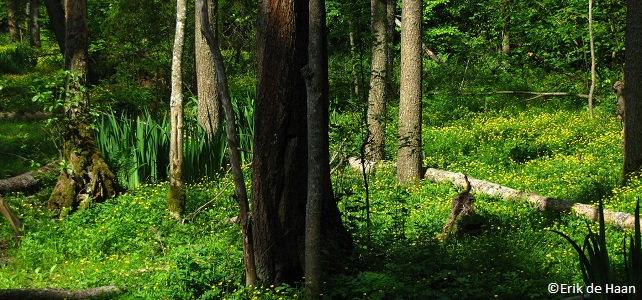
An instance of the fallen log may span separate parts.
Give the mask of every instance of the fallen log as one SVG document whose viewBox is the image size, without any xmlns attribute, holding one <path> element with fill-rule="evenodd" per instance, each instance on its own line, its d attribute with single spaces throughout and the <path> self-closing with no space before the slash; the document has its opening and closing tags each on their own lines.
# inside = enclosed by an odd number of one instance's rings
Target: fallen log
<svg viewBox="0 0 642 300">
<path fill-rule="evenodd" d="M 590 205 L 568 201 L 556 199 L 506 187 L 495 183 L 468 177 L 474 193 L 481 193 L 493 196 L 498 196 L 506 200 L 525 201 L 536 207 L 542 211 L 551 210 L 572 212 L 576 215 L 585 217 L 593 221 L 598 221 L 599 217 L 598 208 Z M 460 173 L 451 172 L 443 170 L 428 168 L 425 174 L 425 178 L 437 183 L 444 183 L 449 182 L 460 187 L 465 187 L 464 175 Z M 635 218 L 632 214 L 621 212 L 615 212 L 604 209 L 604 221 L 618 227 L 634 229 Z"/>
<path fill-rule="evenodd" d="M 57 175 L 59 171 L 58 165 L 54 163 L 51 163 L 40 168 L 40 169 L 19 175 L 9 178 L 0 180 L 0 195 L 5 194 L 11 192 L 25 192 L 37 190 L 40 186 L 40 183 L 43 176 L 50 175 Z"/>
<path fill-rule="evenodd" d="M 457 95 L 498 95 L 515 94 L 519 94 L 534 95 L 534 97 L 522 101 L 525 101 L 547 96 L 570 96 L 588 99 L 589 95 L 587 94 L 582 94 L 566 92 L 543 92 L 523 91 L 519 91 L 508 90 L 504 91 L 479 92 L 471 92 L 449 93 L 444 93 L 442 94 Z M 443 93 L 431 93 L 434 95 L 438 95 Z"/>
<path fill-rule="evenodd" d="M 71 290 L 51 288 L 37 289 L 18 289 L 0 290 L 0 299 L 13 300 L 61 300 L 66 299 L 70 300 L 94 298 L 104 296 L 111 294 L 122 293 L 120 289 L 113 285 L 106 286 L 81 290 Z"/>
</svg>

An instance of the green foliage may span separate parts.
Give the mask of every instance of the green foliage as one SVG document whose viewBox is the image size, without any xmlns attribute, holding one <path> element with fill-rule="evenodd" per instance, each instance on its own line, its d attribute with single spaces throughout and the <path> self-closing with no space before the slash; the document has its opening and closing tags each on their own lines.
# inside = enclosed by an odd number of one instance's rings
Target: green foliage
<svg viewBox="0 0 642 300">
<path fill-rule="evenodd" d="M 0 120 L 0 157 L 0 179 L 2 179 L 22 174 L 46 164 L 58 156 L 54 142 L 51 137 L 54 135 L 50 130 L 39 123 L 16 121 L 8 121 Z"/>
<path fill-rule="evenodd" d="M 0 75 L 6 73 L 17 74 L 21 74 L 31 70 L 36 66 L 37 60 L 37 54 L 34 49 L 23 43 L 19 43 L 7 46 L 0 46 Z"/>
</svg>

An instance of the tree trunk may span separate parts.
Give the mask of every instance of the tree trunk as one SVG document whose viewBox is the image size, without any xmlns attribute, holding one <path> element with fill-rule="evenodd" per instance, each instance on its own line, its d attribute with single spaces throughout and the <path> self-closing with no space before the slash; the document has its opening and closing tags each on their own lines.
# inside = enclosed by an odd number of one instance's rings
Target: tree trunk
<svg viewBox="0 0 642 300">
<path fill-rule="evenodd" d="M 594 93 L 596 85 L 596 65 L 595 50 L 595 46 L 593 28 L 593 0 L 589 0 L 589 10 L 588 14 L 589 24 L 589 40 L 590 44 L 591 66 L 591 82 L 588 101 L 589 115 L 592 118 L 594 115 L 593 109 L 594 103 Z"/>
<path fill-rule="evenodd" d="M 509 11 L 509 0 L 504 0 L 502 4 L 501 12 L 503 20 L 503 27 L 501 33 L 501 39 L 502 37 L 501 46 L 501 51 L 503 55 L 509 55 L 511 50 L 510 43 L 510 36 L 509 32 L 510 26 L 510 14 L 506 12 Z"/>
<path fill-rule="evenodd" d="M 91 288 L 82 290 L 70 290 L 49 288 L 39 289 L 18 289 L 0 290 L 0 299 L 11 300 L 72 300 L 96 298 L 100 298 L 109 295 L 123 293 L 120 289 L 113 285 L 95 288 Z"/>
<path fill-rule="evenodd" d="M 421 43 L 422 54 L 423 56 L 431 59 L 442 66 L 443 67 L 447 66 L 447 64 L 440 59 L 439 58 L 434 51 L 427 47 L 425 43 Z M 401 20 L 395 18 L 395 25 L 401 28 L 402 27 Z"/>
<path fill-rule="evenodd" d="M 506 187 L 495 183 L 468 177 L 473 192 L 487 194 L 487 195 L 500 197 L 505 200 L 523 200 L 543 211 L 566 211 L 571 212 L 578 216 L 582 216 L 594 221 L 598 221 L 599 217 L 598 208 L 590 205 L 561 200 L 556 199 Z M 449 182 L 460 187 L 466 187 L 464 179 L 464 174 L 429 168 L 425 174 L 425 178 L 433 181 L 437 183 L 444 183 Z M 619 227 L 633 229 L 635 224 L 635 219 L 634 215 L 622 212 L 615 212 L 604 209 L 604 218 L 606 222 Z"/>
<path fill-rule="evenodd" d="M 366 151 L 367 158 L 374 161 L 378 161 L 384 158 L 384 138 L 388 81 L 388 62 L 387 11 L 387 0 L 371 0 L 371 19 L 372 51 L 370 85 L 368 100 L 367 116 L 369 135 Z"/>
<path fill-rule="evenodd" d="M 638 84 L 642 79 L 642 20 L 640 17 L 642 14 L 642 1 L 627 1 L 626 35 L 625 46 L 627 50 L 625 54 L 625 62 L 624 77 L 626 82 L 624 90 L 624 126 L 626 130 L 624 138 L 624 149 L 623 182 L 626 182 L 628 175 L 632 172 L 639 171 L 642 166 L 642 85 Z"/>
<path fill-rule="evenodd" d="M 45 0 L 45 4 L 48 16 L 49 16 L 51 30 L 53 31 L 54 35 L 59 46 L 60 50 L 64 57 L 65 49 L 65 13 L 62 5 L 60 0 Z"/>
<path fill-rule="evenodd" d="M 222 56 L 220 50 L 217 37 L 212 31 L 209 22 L 209 7 L 206 2 L 208 0 L 199 0 L 196 7 L 203 21 L 200 27 L 212 54 L 212 58 L 214 63 L 217 83 L 220 99 L 225 113 L 226 125 L 226 133 L 228 145 L 228 151 L 235 185 L 236 199 L 239 206 L 239 213 L 238 217 L 241 221 L 243 245 L 244 261 L 246 272 L 246 285 L 251 286 L 256 285 L 257 277 L 255 263 L 253 243 L 253 237 L 251 225 L 251 217 L 246 186 L 241 165 L 241 158 L 235 119 Z"/>
<path fill-rule="evenodd" d="M 195 17 L 195 50 L 196 72 L 197 85 L 198 107 L 198 119 L 199 123 L 207 135 L 211 142 L 218 129 L 220 123 L 219 110 L 220 112 L 219 97 L 217 79 L 212 53 L 201 31 L 201 19 L 200 12 L 196 8 Z M 209 10 L 208 14 L 210 27 L 211 32 L 216 35 L 217 14 L 218 0 L 209 0 L 207 6 Z"/>
<path fill-rule="evenodd" d="M 305 216 L 307 192 L 308 153 L 307 148 L 306 93 L 301 70 L 307 64 L 308 30 L 308 1 L 280 0 L 265 0 L 259 2 L 258 15 L 258 65 L 257 98 L 255 104 L 255 125 L 252 191 L 254 248 L 258 280 L 265 284 L 293 283 L 301 280 L 303 273 L 305 234 Z M 351 243 L 343 226 L 336 203 L 333 198 L 329 172 L 328 155 L 326 151 L 320 159 L 323 164 L 323 179 L 322 246 L 328 256 L 324 256 L 326 269 L 337 264 L 344 251 L 350 251 Z M 324 148 L 328 146 L 327 131 L 328 118 L 326 111 L 323 120 Z"/>
<path fill-rule="evenodd" d="M 172 73 L 170 107 L 170 122 L 171 126 L 170 139 L 170 162 L 169 189 L 166 198 L 166 204 L 171 216 L 177 220 L 182 220 L 185 211 L 186 193 L 184 174 L 183 149 L 183 105 L 181 64 L 184 40 L 186 12 L 186 0 L 177 0 L 176 27 L 174 41 L 172 64 Z"/>
<path fill-rule="evenodd" d="M 7 0 L 7 19 L 9 31 L 10 43 L 15 43 L 19 41 L 19 28 L 18 16 L 19 12 L 17 0 Z"/>
<path fill-rule="evenodd" d="M 39 12 L 40 0 L 29 0 L 29 26 L 28 26 L 30 38 L 30 46 L 37 48 L 41 48 L 40 29 L 38 22 Z"/>
<path fill-rule="evenodd" d="M 327 133 L 327 126 L 324 121 L 324 117 L 328 112 L 328 69 L 327 54 L 325 0 L 310 0 L 309 9 L 309 25 L 308 64 L 304 69 L 304 73 L 307 90 L 307 117 L 308 159 L 306 221 L 305 248 L 305 271 L 306 293 L 307 299 L 319 299 L 321 294 L 321 279 L 323 271 L 321 257 L 322 234 L 321 229 L 321 216 L 323 200 L 324 178 L 324 171 L 328 172 L 329 161 L 322 158 L 329 158 L 327 140 L 323 138 Z"/>
<path fill-rule="evenodd" d="M 67 119 L 64 148 L 64 157 L 67 163 L 60 175 L 57 183 L 49 199 L 49 207 L 54 210 L 62 209 L 61 216 L 66 215 L 69 210 L 73 210 L 79 207 L 87 208 L 91 201 L 100 201 L 116 196 L 116 178 L 105 162 L 101 153 L 95 143 L 94 134 L 91 128 L 91 118 L 89 112 L 89 101 L 85 87 L 88 65 L 87 12 L 87 0 L 65 0 L 66 37 L 65 60 L 65 70 L 69 71 L 66 82 L 66 94 L 65 98 L 66 106 L 65 114 Z"/>
<path fill-rule="evenodd" d="M 401 65 L 399 119 L 399 137 L 397 171 L 397 180 L 402 183 L 421 178 L 422 154 L 421 136 L 422 120 L 422 93 L 421 88 L 422 78 L 421 38 L 422 0 L 403 0 L 402 5 L 401 59 Z"/>
</svg>

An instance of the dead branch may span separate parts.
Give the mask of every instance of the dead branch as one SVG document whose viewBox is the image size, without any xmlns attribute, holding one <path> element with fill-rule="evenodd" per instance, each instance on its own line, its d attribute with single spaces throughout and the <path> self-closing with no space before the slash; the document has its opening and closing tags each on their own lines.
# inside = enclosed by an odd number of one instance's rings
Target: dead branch
<svg viewBox="0 0 642 300">
<path fill-rule="evenodd" d="M 578 216 L 583 216 L 593 221 L 598 221 L 599 215 L 598 208 L 590 205 L 568 201 L 556 199 L 506 187 L 498 184 L 473 178 L 469 178 L 475 192 L 501 197 L 506 200 L 510 200 L 525 201 L 543 211 L 547 210 L 566 211 L 571 212 Z M 429 168 L 425 174 L 425 178 L 440 183 L 450 182 L 460 187 L 464 187 L 464 183 L 462 179 L 462 174 L 443 170 Z M 634 229 L 635 218 L 632 214 L 621 212 L 615 212 L 604 209 L 604 221 L 618 227 Z"/>
<path fill-rule="evenodd" d="M 6 199 L 1 196 L 0 197 L 0 213 L 5 217 L 12 227 L 14 231 L 14 236 L 18 237 L 22 236 L 21 227 L 22 229 L 22 223 L 15 212 L 13 210 L 7 202 Z"/>
<path fill-rule="evenodd" d="M 37 289 L 18 289 L 0 290 L 0 299 L 13 300 L 59 300 L 67 299 L 69 300 L 94 298 L 111 294 L 122 293 L 120 289 L 113 285 L 106 286 L 81 290 L 71 290 L 51 288 Z"/>
</svg>

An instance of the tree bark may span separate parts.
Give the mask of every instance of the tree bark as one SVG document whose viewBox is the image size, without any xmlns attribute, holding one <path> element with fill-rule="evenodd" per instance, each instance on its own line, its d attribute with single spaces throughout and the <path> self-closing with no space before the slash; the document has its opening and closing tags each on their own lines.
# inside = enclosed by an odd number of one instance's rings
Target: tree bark
<svg viewBox="0 0 642 300">
<path fill-rule="evenodd" d="M 186 0 L 177 0 L 176 28 L 175 32 L 172 63 L 172 73 L 170 107 L 170 122 L 171 126 L 170 139 L 170 162 L 169 189 L 166 198 L 166 204 L 171 216 L 175 219 L 181 221 L 185 212 L 186 192 L 184 173 L 183 148 L 183 133 L 184 129 L 183 112 L 182 77 L 182 68 L 181 68 L 185 29 L 186 9 Z"/>
<path fill-rule="evenodd" d="M 220 119 L 219 113 L 220 109 L 217 77 L 212 54 L 203 34 L 201 30 L 201 13 L 196 8 L 195 17 L 195 50 L 196 72 L 197 85 L 198 107 L 198 119 L 199 123 L 204 130 L 210 141 L 212 141 L 214 136 L 218 130 Z M 209 9 L 208 13 L 211 32 L 216 36 L 217 28 L 217 14 L 218 0 L 209 0 L 207 6 Z"/>
<path fill-rule="evenodd" d="M 624 126 L 626 130 L 624 138 L 624 147 L 623 182 L 626 182 L 628 175 L 633 172 L 639 171 L 642 166 L 642 85 L 636 83 L 642 82 L 642 20 L 640 17 L 642 14 L 642 1 L 627 1 L 626 33 L 625 48 L 626 48 L 625 59 L 624 77 L 626 82 L 624 89 Z"/>
<path fill-rule="evenodd" d="M 4 179 L 0 180 L 0 195 L 12 192 L 31 192 L 41 188 L 41 180 L 43 176 L 49 176 L 57 174 L 58 170 L 58 164 L 52 163 L 38 169 L 38 170 L 26 173 L 9 178 Z"/>
<path fill-rule="evenodd" d="M 23 236 L 21 231 L 22 227 L 22 222 L 7 202 L 6 199 L 0 196 L 0 212 L 10 224 L 14 231 L 14 236 L 17 237 Z"/>
<path fill-rule="evenodd" d="M 572 212 L 576 215 L 585 217 L 593 221 L 598 221 L 599 217 L 598 208 L 590 205 L 561 200 L 513 189 L 490 182 L 468 177 L 473 192 L 486 194 L 500 197 L 506 200 L 512 200 L 525 201 L 536 207 L 542 211 L 551 210 Z M 450 182 L 459 187 L 466 187 L 463 174 L 430 168 L 425 172 L 425 178 L 440 183 Z M 633 229 L 635 224 L 635 217 L 630 214 L 622 212 L 615 212 L 608 210 L 604 210 L 604 216 L 605 222 L 610 223 L 615 226 Z"/>
<path fill-rule="evenodd" d="M 386 0 L 371 0 L 371 33 L 373 38 L 372 42 L 370 87 L 368 101 L 367 117 L 369 134 L 368 142 L 366 146 L 366 155 L 368 159 L 376 161 L 383 159 L 385 122 L 388 85 L 388 46 L 387 5 Z"/>
<path fill-rule="evenodd" d="M 102 297 L 112 294 L 118 294 L 123 292 L 120 289 L 113 285 L 95 288 L 91 288 L 82 290 L 71 290 L 50 288 L 38 289 L 18 289 L 0 290 L 0 299 L 11 300 L 65 300 L 63 299 L 71 300 L 86 299 Z"/>
<path fill-rule="evenodd" d="M 18 16 L 19 12 L 17 0 L 7 0 L 7 19 L 9 30 L 10 43 L 15 43 L 19 41 L 19 27 Z"/>
<path fill-rule="evenodd" d="M 60 0 L 45 0 L 45 4 L 48 16 L 49 16 L 51 30 L 53 31 L 55 37 L 62 55 L 64 56 L 65 52 L 65 14 L 64 9 Z"/>
<path fill-rule="evenodd" d="M 421 44 L 422 54 L 423 56 L 431 59 L 442 66 L 443 67 L 447 66 L 447 64 L 440 59 L 439 58 L 436 54 L 436 53 L 426 46 L 426 44 L 422 42 Z M 395 18 L 395 24 L 400 28 L 402 27 L 402 23 L 401 20 Z"/>
<path fill-rule="evenodd" d="M 257 279 L 253 243 L 253 237 L 251 225 L 252 219 L 249 206 L 248 197 L 241 165 L 241 158 L 235 119 L 222 56 L 216 35 L 211 31 L 209 11 L 207 0 L 199 0 L 197 6 L 197 11 L 200 11 L 200 19 L 202 20 L 201 29 L 206 41 L 209 46 L 215 68 L 217 84 L 220 98 L 225 114 L 227 134 L 228 149 L 235 187 L 236 199 L 239 206 L 239 217 L 242 228 L 242 236 L 244 248 L 244 261 L 246 273 L 246 285 L 251 286 L 256 285 Z"/>
<path fill-rule="evenodd" d="M 399 112 L 399 134 L 397 172 L 397 180 L 402 183 L 421 178 L 422 156 L 421 131 L 422 125 L 422 92 L 421 88 L 422 82 L 421 34 L 422 10 L 422 0 L 402 0 L 402 7 L 401 57 L 400 99 Z"/>
<path fill-rule="evenodd" d="M 322 233 L 321 228 L 321 214 L 323 205 L 324 171 L 329 172 L 325 167 L 329 165 L 329 161 L 322 158 L 329 158 L 328 147 L 323 135 L 328 133 L 324 118 L 328 111 L 328 69 L 327 54 L 325 0 L 310 0 L 309 9 L 309 26 L 308 63 L 303 71 L 307 90 L 307 117 L 308 159 L 306 219 L 305 250 L 305 271 L 306 295 L 308 299 L 319 299 L 321 294 L 321 278 L 323 272 L 321 254 Z"/>
<path fill-rule="evenodd" d="M 49 207 L 54 210 L 62 209 L 61 216 L 65 215 L 71 210 L 88 207 L 91 201 L 101 201 L 116 196 L 116 178 L 107 165 L 100 151 L 95 144 L 94 134 L 91 128 L 91 117 L 89 111 L 89 101 L 85 86 L 88 67 L 87 0 L 65 0 L 65 40 L 65 70 L 69 71 L 66 81 L 65 109 L 66 125 L 65 140 L 63 152 L 67 163 L 60 174 L 58 181 L 49 199 Z"/>
<path fill-rule="evenodd" d="M 503 26 L 501 34 L 502 41 L 501 42 L 501 51 L 503 55 L 509 55 L 511 51 L 510 40 L 510 33 L 509 35 L 510 27 L 510 14 L 506 12 L 509 8 L 509 0 L 504 0 L 502 4 L 501 12 L 503 21 Z"/>
<path fill-rule="evenodd" d="M 29 0 L 29 21 L 28 25 L 30 40 L 30 47 L 41 48 L 40 29 L 38 22 L 39 12 L 40 0 Z"/>
<path fill-rule="evenodd" d="M 593 107 L 594 105 L 594 93 L 596 85 L 596 69 L 595 46 L 593 28 L 593 0 L 589 0 L 589 13 L 588 11 L 589 31 L 590 52 L 591 58 L 591 83 L 590 87 L 588 100 L 589 116 L 592 118 L 594 115 Z"/>
<path fill-rule="evenodd" d="M 299 0 L 264 0 L 259 2 L 258 17 L 258 65 L 257 98 L 255 104 L 255 125 L 252 192 L 254 246 L 258 280 L 265 284 L 293 283 L 301 280 L 303 273 L 305 237 L 305 215 L 307 191 L 308 153 L 307 149 L 306 92 L 301 70 L 307 64 L 308 52 L 308 2 Z M 343 254 L 351 248 L 350 238 L 343 227 L 338 209 L 333 197 L 329 173 L 328 155 L 324 151 L 323 164 L 323 191 L 322 230 L 325 268 L 329 270 L 338 263 Z M 323 129 L 325 146 L 328 145 L 327 130 Z M 328 127 L 328 118 L 325 114 L 323 128 Z"/>
</svg>

